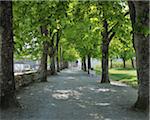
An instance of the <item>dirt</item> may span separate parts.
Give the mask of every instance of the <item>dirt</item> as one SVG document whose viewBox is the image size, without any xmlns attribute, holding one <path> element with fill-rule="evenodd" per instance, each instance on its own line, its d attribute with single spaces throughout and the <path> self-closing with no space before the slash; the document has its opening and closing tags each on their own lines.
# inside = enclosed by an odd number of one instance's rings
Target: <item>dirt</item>
<svg viewBox="0 0 150 120">
<path fill-rule="evenodd" d="M 99 84 L 100 76 L 89 76 L 88 74 L 77 69 L 67 69 L 62 71 L 57 75 L 48 77 L 48 82 L 44 82 L 40 83 L 38 82 L 26 87 L 22 88 L 17 94 L 17 98 L 20 103 L 23 107 L 22 109 L 12 109 L 1 111 L 1 120 L 148 120 L 148 116 L 143 112 L 130 110 L 131 106 L 135 103 L 137 96 L 137 90 L 127 85 L 115 82 L 111 82 L 111 84 Z"/>
</svg>

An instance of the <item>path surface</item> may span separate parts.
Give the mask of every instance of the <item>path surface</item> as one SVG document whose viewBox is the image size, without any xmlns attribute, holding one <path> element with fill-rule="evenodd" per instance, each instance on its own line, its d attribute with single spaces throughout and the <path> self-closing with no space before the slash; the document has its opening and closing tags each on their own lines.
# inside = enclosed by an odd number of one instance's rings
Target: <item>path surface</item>
<svg viewBox="0 0 150 120">
<path fill-rule="evenodd" d="M 120 84 L 121 85 L 114 84 L 110 85 L 106 84 L 98 84 L 99 77 L 93 76 L 95 77 L 90 77 L 85 73 L 81 71 L 75 69 L 69 70 L 65 70 L 60 73 L 56 76 L 51 76 L 48 78 L 48 82 L 44 83 L 35 83 L 27 87 L 25 87 L 16 95 L 21 104 L 24 105 L 24 109 L 10 110 L 1 113 L 1 119 L 4 120 L 147 120 L 145 113 L 132 111 L 128 108 L 136 101 L 137 95 L 136 97 L 137 91 L 130 87 Z"/>
</svg>

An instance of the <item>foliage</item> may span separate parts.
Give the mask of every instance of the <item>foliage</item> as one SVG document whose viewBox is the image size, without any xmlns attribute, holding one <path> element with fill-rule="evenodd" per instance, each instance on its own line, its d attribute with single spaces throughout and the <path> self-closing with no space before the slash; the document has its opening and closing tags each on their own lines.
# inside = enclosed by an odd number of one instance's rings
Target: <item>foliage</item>
<svg viewBox="0 0 150 120">
<path fill-rule="evenodd" d="M 89 54 L 94 58 L 101 58 L 101 53 L 100 48 L 102 38 L 101 34 L 103 30 L 102 24 L 104 19 L 106 19 L 109 25 L 109 29 L 116 33 L 116 37 L 112 40 L 109 51 L 111 59 L 112 58 L 122 57 L 122 55 L 125 55 L 127 59 L 134 56 L 134 51 L 132 45 L 131 36 L 130 32 L 132 31 L 129 16 L 123 16 L 128 10 L 126 2 L 114 1 L 109 2 L 105 1 L 62 1 L 22 1 L 21 2 L 17 1 L 13 2 L 13 14 L 14 28 L 15 50 L 15 58 L 18 59 L 26 58 L 35 60 L 40 58 L 42 51 L 42 44 L 45 40 L 47 41 L 51 41 L 53 35 L 60 29 L 61 33 L 60 39 L 60 43 L 63 47 L 64 53 L 64 58 L 67 60 L 73 60 L 80 56 L 81 57 L 86 56 Z M 51 35 L 43 36 L 40 29 L 41 26 L 45 26 L 48 31 L 52 33 Z M 113 27 L 117 22 L 117 26 Z"/>
<path fill-rule="evenodd" d="M 61 23 L 60 18 L 64 18 L 66 16 L 66 12 L 64 12 L 66 8 L 67 4 L 67 2 L 55 1 L 43 1 L 39 2 L 35 1 L 30 1 L 20 2 L 16 1 L 18 2 L 14 2 L 13 6 L 14 22 L 14 30 L 15 48 L 15 58 L 20 58 L 24 56 L 24 57 L 34 59 L 39 59 L 39 58 L 41 55 L 42 47 L 42 43 L 45 41 L 51 41 L 52 38 L 51 38 L 54 33 L 55 35 L 56 30 L 64 27 Z M 48 31 L 52 33 L 52 35 L 49 34 L 44 36 L 41 34 L 41 30 L 40 27 L 42 26 L 46 27 L 47 31 L 48 33 Z"/>
</svg>

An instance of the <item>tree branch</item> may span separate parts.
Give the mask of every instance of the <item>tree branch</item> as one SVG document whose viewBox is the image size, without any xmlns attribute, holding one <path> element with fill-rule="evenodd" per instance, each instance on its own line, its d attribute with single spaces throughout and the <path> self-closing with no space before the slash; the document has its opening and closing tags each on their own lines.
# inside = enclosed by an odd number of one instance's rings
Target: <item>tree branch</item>
<svg viewBox="0 0 150 120">
<path fill-rule="evenodd" d="M 115 27 L 120 23 L 118 22 L 108 31 L 108 35 L 112 32 Z"/>
<path fill-rule="evenodd" d="M 108 35 L 112 32 L 115 27 L 120 23 L 118 22 L 114 25 L 113 26 L 108 32 Z M 128 15 L 129 13 L 129 11 L 125 13 L 124 16 L 124 17 Z"/>
<path fill-rule="evenodd" d="M 108 39 L 109 44 L 110 42 L 114 36 L 115 34 L 115 32 L 113 32 Z"/>
<path fill-rule="evenodd" d="M 128 15 L 129 13 L 129 11 L 125 13 L 124 16 L 124 17 Z"/>
</svg>

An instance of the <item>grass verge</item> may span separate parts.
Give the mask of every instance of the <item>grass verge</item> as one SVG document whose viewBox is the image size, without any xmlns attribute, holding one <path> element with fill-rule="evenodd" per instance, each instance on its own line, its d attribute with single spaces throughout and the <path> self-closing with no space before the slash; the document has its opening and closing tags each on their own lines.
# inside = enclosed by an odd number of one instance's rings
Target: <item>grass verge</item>
<svg viewBox="0 0 150 120">
<path fill-rule="evenodd" d="M 109 69 L 109 73 L 111 81 L 112 80 L 117 81 L 130 85 L 135 88 L 137 88 L 138 84 L 137 83 L 137 77 L 136 70 L 132 68 L 111 68 L 113 69 Z M 101 74 L 101 72 L 100 68 L 96 68 L 95 71 L 96 69 L 96 74 L 99 74 L 97 75 Z"/>
</svg>

